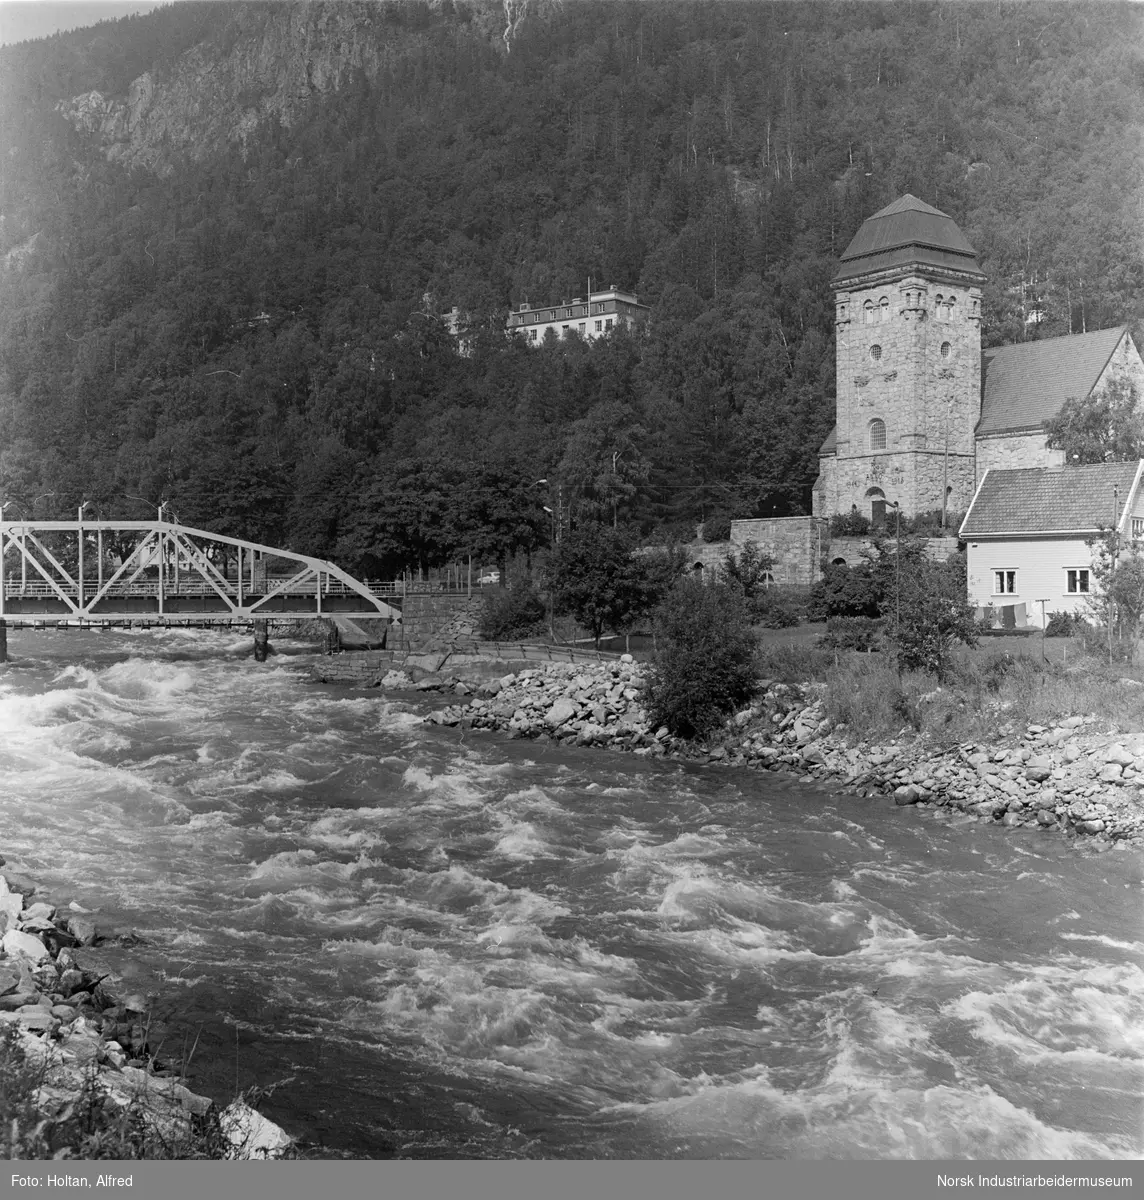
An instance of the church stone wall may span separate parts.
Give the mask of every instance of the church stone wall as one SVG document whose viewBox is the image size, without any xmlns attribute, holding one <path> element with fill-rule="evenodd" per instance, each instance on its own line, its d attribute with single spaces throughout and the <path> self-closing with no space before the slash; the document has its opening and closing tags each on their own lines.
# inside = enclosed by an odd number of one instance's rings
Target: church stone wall
<svg viewBox="0 0 1144 1200">
<path fill-rule="evenodd" d="M 1064 465 L 1064 451 L 1046 449 L 1044 431 L 1038 431 L 1034 433 L 1008 435 L 979 439 L 977 443 L 977 469 L 976 480 L 978 484 L 987 470 L 1058 466 Z"/>
<path fill-rule="evenodd" d="M 941 508 L 943 463 L 948 449 L 951 504 L 964 509 L 973 486 L 973 430 L 978 418 L 980 390 L 980 289 L 962 280 L 915 272 L 860 279 L 836 293 L 837 399 L 836 458 L 822 461 L 823 476 L 815 492 L 815 513 L 824 517 L 853 507 L 870 516 L 872 489 L 879 489 L 885 500 L 900 503 L 907 515 Z M 872 432 L 877 421 L 884 424 L 885 445 L 879 448 Z"/>
</svg>

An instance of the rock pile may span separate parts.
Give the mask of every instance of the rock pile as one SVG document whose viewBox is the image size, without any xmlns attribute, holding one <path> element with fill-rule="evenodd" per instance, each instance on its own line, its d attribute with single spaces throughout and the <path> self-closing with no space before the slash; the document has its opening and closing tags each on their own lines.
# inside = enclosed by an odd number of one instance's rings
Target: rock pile
<svg viewBox="0 0 1144 1200">
<path fill-rule="evenodd" d="M 105 977 L 83 967 L 80 951 L 102 941 L 94 923 L 81 912 L 66 913 L 45 900 L 37 900 L 34 882 L 9 869 L 0 875 L 0 1029 L 11 1028 L 26 1059 L 43 1069 L 37 1104 L 47 1118 L 61 1112 L 94 1080 L 105 1100 L 117 1110 L 133 1106 L 146 1125 L 171 1144 L 211 1111 L 214 1102 L 189 1090 L 179 1080 L 177 1070 L 163 1067 L 147 1042 L 156 1032 L 144 999 L 136 994 L 119 1000 L 104 987 Z M 282 1130 L 237 1102 L 219 1114 L 219 1127 L 230 1148 L 228 1157 L 279 1157 L 291 1140 Z"/>
<path fill-rule="evenodd" d="M 897 804 L 943 807 L 1009 828 L 1025 826 L 1136 841 L 1144 840 L 1144 735 L 1123 738 L 1115 729 L 1099 729 L 1094 718 L 1073 715 L 1048 726 L 1031 725 L 1021 732 L 1003 726 L 999 745 L 935 746 L 921 738 L 899 738 L 885 744 L 851 743 L 843 726 L 836 729 L 826 717 L 819 685 L 794 686 L 761 680 L 755 703 L 732 716 L 719 736 L 700 746 L 671 737 L 665 727 L 651 729 L 641 703 L 642 671 L 626 654 L 619 661 L 594 664 L 545 664 L 481 684 L 470 698 L 430 713 L 426 720 L 438 724 L 502 730 L 515 737 L 546 736 L 570 743 L 628 749 L 643 755 L 668 755 L 754 768 L 792 771 L 807 781 L 835 782 L 868 795 L 892 795 Z M 473 692 L 464 681 L 451 686 L 461 695 Z"/>
<path fill-rule="evenodd" d="M 547 663 L 480 684 L 471 700 L 431 713 L 426 720 L 440 724 L 506 730 L 511 736 L 526 737 L 544 734 L 562 741 L 612 746 L 649 754 L 664 754 L 673 743 L 666 728 L 650 732 L 641 702 L 641 673 L 629 654 L 616 661 L 599 663 Z"/>
</svg>

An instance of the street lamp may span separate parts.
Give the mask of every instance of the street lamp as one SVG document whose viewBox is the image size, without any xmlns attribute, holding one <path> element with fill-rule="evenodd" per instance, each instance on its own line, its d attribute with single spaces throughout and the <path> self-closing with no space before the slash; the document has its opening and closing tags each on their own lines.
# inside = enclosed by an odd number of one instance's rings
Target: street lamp
<svg viewBox="0 0 1144 1200">
<path fill-rule="evenodd" d="M 896 515 L 896 543 L 895 566 L 896 631 L 900 628 L 900 592 L 901 540 L 900 519 L 901 511 L 899 502 L 887 502 L 887 506 L 893 509 Z"/>
</svg>

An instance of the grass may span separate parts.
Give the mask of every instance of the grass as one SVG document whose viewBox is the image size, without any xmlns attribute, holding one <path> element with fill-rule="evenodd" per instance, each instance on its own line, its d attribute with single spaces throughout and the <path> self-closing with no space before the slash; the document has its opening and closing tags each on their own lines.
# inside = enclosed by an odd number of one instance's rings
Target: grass
<svg viewBox="0 0 1144 1200">
<path fill-rule="evenodd" d="M 1136 684 L 1144 675 L 1142 669 L 1123 663 L 1107 664 L 1094 644 L 1087 653 L 1079 639 L 1045 639 L 1035 636 L 984 637 L 976 648 L 958 647 L 952 679 L 942 688 L 926 673 L 897 670 L 891 654 L 828 650 L 817 644 L 822 626 L 804 626 L 797 630 L 761 631 L 758 664 L 760 676 L 788 683 L 813 682 L 824 684 L 825 715 L 836 724 L 843 724 L 853 739 L 880 740 L 907 732 L 921 733 L 940 743 L 991 742 L 1008 726 L 1047 725 L 1068 714 L 1090 714 L 1128 730 L 1144 730 L 1144 691 Z"/>
</svg>

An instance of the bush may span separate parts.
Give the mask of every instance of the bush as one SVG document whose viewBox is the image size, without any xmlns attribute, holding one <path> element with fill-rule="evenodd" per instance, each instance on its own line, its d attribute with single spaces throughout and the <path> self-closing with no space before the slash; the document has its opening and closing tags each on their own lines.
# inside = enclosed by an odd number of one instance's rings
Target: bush
<svg viewBox="0 0 1144 1200">
<path fill-rule="evenodd" d="M 822 645 L 835 649 L 853 650 L 867 652 L 880 649 L 884 621 L 876 618 L 858 617 L 832 617 L 828 619 L 826 633 L 821 640 Z"/>
<path fill-rule="evenodd" d="M 751 613 L 756 622 L 767 628 L 783 628 L 796 626 L 804 620 L 806 615 L 806 603 L 803 596 L 783 588 L 772 588 L 759 594 L 751 606 Z"/>
<path fill-rule="evenodd" d="M 704 542 L 709 543 L 720 542 L 729 540 L 731 535 L 731 517 L 726 514 L 714 514 L 703 523 L 702 530 L 702 537 Z"/>
<path fill-rule="evenodd" d="M 479 630 L 481 638 L 494 641 L 517 638 L 533 637 L 544 633 L 546 625 L 546 613 L 545 606 L 539 595 L 528 586 L 513 590 L 497 589 L 486 596 L 480 618 Z"/>
<path fill-rule="evenodd" d="M 815 582 L 810 593 L 809 607 L 811 619 L 828 620 L 832 617 L 859 617 L 876 618 L 879 614 L 882 591 L 875 573 L 870 563 L 864 562 L 854 567 L 843 564 L 831 564 L 825 567 L 822 578 Z"/>
<path fill-rule="evenodd" d="M 871 527 L 871 521 L 856 510 L 846 514 L 836 514 L 830 518 L 829 531 L 831 537 L 864 537 L 869 534 Z"/>
<path fill-rule="evenodd" d="M 1044 633 L 1046 637 L 1070 637 L 1087 629 L 1087 623 L 1076 614 L 1066 611 L 1050 612 Z"/>
<path fill-rule="evenodd" d="M 692 578 L 678 581 L 657 610 L 655 623 L 656 647 L 649 670 L 644 702 L 653 728 L 664 724 L 673 735 L 687 738 L 702 737 L 720 726 L 724 716 L 750 699 L 756 684 L 755 645 L 744 600 L 739 591 L 722 583 L 705 584 Z"/>
</svg>

